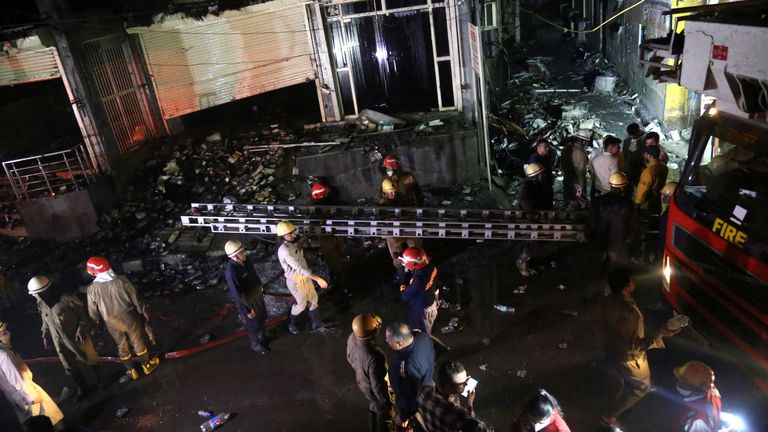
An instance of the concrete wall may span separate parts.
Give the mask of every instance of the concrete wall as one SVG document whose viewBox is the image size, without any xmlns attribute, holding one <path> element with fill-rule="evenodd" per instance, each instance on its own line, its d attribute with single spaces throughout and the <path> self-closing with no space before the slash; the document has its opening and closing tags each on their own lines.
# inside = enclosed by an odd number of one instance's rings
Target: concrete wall
<svg viewBox="0 0 768 432">
<path fill-rule="evenodd" d="M 98 231 L 97 222 L 98 218 L 89 194 L 88 190 L 81 190 L 62 195 L 19 202 L 17 207 L 24 221 L 30 240 L 50 240 L 61 242 L 84 238 Z"/>
<path fill-rule="evenodd" d="M 419 142 L 401 146 L 392 153 L 401 159 L 405 170 L 413 172 L 422 186 L 434 185 L 444 187 L 459 183 L 479 181 L 483 173 L 478 163 L 477 146 L 477 138 L 474 129 L 451 134 L 426 137 Z M 298 157 L 296 161 L 301 176 L 316 176 L 328 178 L 332 186 L 337 188 L 340 196 L 348 201 L 360 198 L 370 198 L 378 196 L 382 175 L 380 159 L 372 161 L 369 155 L 358 149 Z"/>
</svg>

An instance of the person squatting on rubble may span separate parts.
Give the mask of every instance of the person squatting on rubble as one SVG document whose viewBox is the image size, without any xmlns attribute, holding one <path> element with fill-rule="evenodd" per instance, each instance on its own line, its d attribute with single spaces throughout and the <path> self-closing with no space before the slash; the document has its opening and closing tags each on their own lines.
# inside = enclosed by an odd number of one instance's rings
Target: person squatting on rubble
<svg viewBox="0 0 768 432">
<path fill-rule="evenodd" d="M 267 354 L 271 351 L 264 345 L 267 313 L 264 296 L 263 284 L 256 271 L 254 261 L 247 255 L 244 245 L 239 240 L 231 240 L 226 242 L 224 249 L 229 259 L 225 269 L 225 279 L 229 288 L 230 296 L 245 325 L 250 341 L 250 346 L 253 351 L 260 354 Z"/>
<path fill-rule="evenodd" d="M 60 429 L 62 426 L 63 414 L 56 404 L 45 391 L 34 382 L 32 373 L 26 364 L 17 353 L 12 350 L 11 343 L 11 333 L 6 322 L 0 321 L 0 389 L 5 395 L 16 415 L 20 424 L 24 423 L 33 416 L 44 415 L 50 418 L 52 424 Z"/>
<path fill-rule="evenodd" d="M 358 387 L 370 404 L 368 408 L 369 414 L 368 418 L 369 432 L 388 432 L 392 419 L 392 402 L 390 398 L 387 380 L 387 366 L 385 354 L 377 342 L 376 338 L 380 331 L 383 322 L 379 316 L 371 314 L 359 314 L 352 320 L 352 333 L 348 336 L 346 356 L 348 362 L 354 371 Z"/>
<path fill-rule="evenodd" d="M 406 427 L 417 412 L 418 406 L 417 398 L 420 388 L 425 385 L 433 385 L 433 381 L 435 358 L 435 352 L 432 340 L 427 334 L 418 330 L 412 330 L 406 325 L 395 321 L 386 328 L 386 341 L 392 350 L 389 360 L 389 369 L 388 373 L 389 381 L 395 394 L 396 412 L 395 424 L 399 427 Z"/>
<path fill-rule="evenodd" d="M 520 415 L 511 426 L 510 432 L 570 432 L 570 429 L 564 420 L 562 410 L 557 400 L 545 390 L 541 389 L 527 401 Z"/>
<path fill-rule="evenodd" d="M 277 243 L 277 255 L 279 263 L 283 269 L 287 287 L 294 298 L 296 303 L 291 307 L 288 327 L 288 331 L 293 335 L 301 333 L 299 321 L 302 313 L 307 309 L 313 331 L 331 327 L 331 325 L 323 322 L 320 318 L 318 296 L 312 281 L 317 283 L 321 289 L 328 289 L 328 283 L 320 276 L 312 272 L 308 265 L 298 241 L 297 227 L 289 221 L 281 221 L 276 225 Z"/>
<path fill-rule="evenodd" d="M 608 180 L 610 191 L 598 196 L 593 200 L 587 225 L 586 234 L 587 239 L 600 253 L 604 263 L 603 269 L 618 265 L 623 267 L 629 263 L 628 241 L 632 224 L 634 209 L 634 205 L 631 199 L 624 195 L 623 191 L 629 184 L 629 178 L 622 172 L 614 172 Z"/>
<path fill-rule="evenodd" d="M 402 265 L 398 268 L 397 277 L 400 287 L 400 299 L 407 304 L 408 312 L 408 325 L 412 330 L 416 329 L 424 332 L 428 335 L 432 335 L 432 328 L 438 313 L 438 291 L 435 283 L 438 273 L 437 267 L 431 263 L 427 253 L 421 248 L 413 247 L 405 250 L 400 258 Z"/>
<path fill-rule="evenodd" d="M 618 417 L 631 408 L 651 390 L 651 373 L 647 355 L 647 350 L 665 348 L 662 338 L 677 334 L 679 330 L 673 331 L 664 327 L 652 335 L 646 335 L 643 315 L 632 296 L 636 286 L 636 278 L 628 268 L 617 268 L 608 273 L 608 283 L 611 293 L 605 299 L 603 310 L 604 337 L 607 361 L 614 367 L 621 380 L 620 387 L 610 411 L 600 418 L 605 424 L 621 428 Z"/>
<path fill-rule="evenodd" d="M 610 179 L 611 175 L 621 170 L 620 149 L 621 142 L 617 137 L 610 135 L 606 135 L 603 140 L 603 152 L 595 156 L 590 162 L 590 170 L 592 173 L 593 184 L 591 196 L 593 199 L 599 195 L 611 192 Z"/>
<path fill-rule="evenodd" d="M 392 155 L 388 155 L 383 160 L 382 167 L 385 171 L 386 176 L 385 178 L 391 180 L 396 187 L 398 193 L 403 199 L 407 206 L 420 207 L 424 205 L 424 199 L 422 191 L 418 182 L 412 174 L 403 170 L 399 159 Z M 381 197 L 385 198 L 383 188 Z"/>
<path fill-rule="evenodd" d="M 474 403 L 476 395 L 475 390 L 469 391 L 465 399 L 460 398 L 468 383 L 469 377 L 464 366 L 459 362 L 451 360 L 445 360 L 440 363 L 436 370 L 436 385 L 425 385 L 419 390 L 417 398 L 418 406 L 418 411 L 424 423 L 425 429 L 430 432 L 456 432 L 463 426 L 467 419 L 475 417 Z"/>
<path fill-rule="evenodd" d="M 154 356 L 150 359 L 142 331 L 149 319 L 148 310 L 132 283 L 124 275 L 117 275 L 112 269 L 108 261 L 102 257 L 91 257 L 87 262 L 87 272 L 96 279 L 87 288 L 88 313 L 97 328 L 102 319 L 108 331 L 116 343 L 120 359 L 126 368 L 127 374 L 133 381 L 139 379 L 140 375 L 132 359 L 131 348 L 139 359 L 144 374 L 148 375 L 158 366 L 160 361 L 158 357 Z"/>
<path fill-rule="evenodd" d="M 74 384 L 74 389 L 68 386 L 64 387 L 59 402 L 74 396 L 79 400 L 86 396 L 89 391 L 89 385 L 78 365 L 78 360 L 88 366 L 97 380 L 98 387 L 102 387 L 100 369 L 98 363 L 99 359 L 90 336 L 90 321 L 84 304 L 75 294 L 65 292 L 61 285 L 53 285 L 47 277 L 42 275 L 31 278 L 28 284 L 28 293 L 35 298 L 42 322 L 41 330 L 43 345 L 47 350 L 49 335 L 66 374 L 71 378 Z"/>
<path fill-rule="evenodd" d="M 591 145 L 591 132 L 585 129 L 581 129 L 568 139 L 568 143 L 562 151 L 561 160 L 561 169 L 563 173 L 563 194 L 565 202 L 567 208 L 585 209 L 587 206 L 587 168 L 589 160 L 585 150 L 585 145 Z"/>
<path fill-rule="evenodd" d="M 659 162 L 660 147 L 656 146 L 646 146 L 644 153 L 644 158 L 646 162 L 646 166 L 640 177 L 640 181 L 635 192 L 635 202 L 639 209 L 647 215 L 658 215 L 661 211 L 661 190 L 666 183 L 666 179 L 668 174 L 668 168 Z"/>
<path fill-rule="evenodd" d="M 519 205 L 522 210 L 528 211 L 549 210 L 553 208 L 551 185 L 547 183 L 547 176 L 545 167 L 538 163 L 529 163 L 525 167 L 526 180 L 521 183 L 518 192 L 518 199 Z M 516 262 L 517 269 L 524 276 L 536 274 L 535 270 L 529 267 L 529 262 L 536 252 L 536 241 L 532 240 L 524 243 Z"/>
<path fill-rule="evenodd" d="M 674 374 L 677 379 L 676 390 L 681 395 L 683 404 L 679 421 L 679 427 L 674 431 L 683 432 L 717 432 L 721 430 L 721 396 L 714 384 L 715 378 L 714 371 L 705 363 L 697 361 L 690 361 L 673 370 Z"/>
<path fill-rule="evenodd" d="M 633 190 L 637 185 L 644 166 L 643 157 L 645 146 L 645 133 L 637 123 L 630 123 L 626 129 L 627 135 L 624 140 L 622 146 L 622 151 L 624 162 L 624 167 L 622 168 L 628 176 Z"/>
<path fill-rule="evenodd" d="M 386 177 L 382 180 L 380 193 L 379 204 L 384 206 L 395 207 L 419 207 L 423 205 L 423 196 L 420 188 L 414 177 L 408 173 L 398 173 L 400 162 L 394 157 L 390 155 L 384 158 L 383 166 L 386 171 Z M 421 238 L 417 238 L 385 237 L 390 256 L 395 267 L 399 267 L 398 259 L 403 250 L 403 243 L 406 243 L 408 247 L 421 247 L 423 243 Z"/>
</svg>

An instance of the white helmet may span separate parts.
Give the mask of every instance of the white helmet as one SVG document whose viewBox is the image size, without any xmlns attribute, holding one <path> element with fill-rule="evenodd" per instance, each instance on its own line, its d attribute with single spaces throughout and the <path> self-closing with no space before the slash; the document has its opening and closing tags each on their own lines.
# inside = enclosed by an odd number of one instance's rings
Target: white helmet
<svg viewBox="0 0 768 432">
<path fill-rule="evenodd" d="M 39 275 L 39 276 L 32 277 L 28 283 L 28 294 L 37 294 L 42 292 L 46 290 L 50 287 L 51 283 L 46 276 Z"/>
<path fill-rule="evenodd" d="M 224 249 L 227 256 L 231 258 L 245 249 L 243 245 L 240 241 L 236 240 L 230 240 L 226 242 Z"/>
</svg>

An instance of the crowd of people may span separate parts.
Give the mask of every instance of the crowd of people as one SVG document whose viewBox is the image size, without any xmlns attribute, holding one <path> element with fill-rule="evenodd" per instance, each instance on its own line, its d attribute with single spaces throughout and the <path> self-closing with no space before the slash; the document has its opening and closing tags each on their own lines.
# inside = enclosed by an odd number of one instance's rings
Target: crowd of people
<svg viewBox="0 0 768 432">
<path fill-rule="evenodd" d="M 419 239 L 391 237 L 386 241 L 399 286 L 399 298 L 408 310 L 404 320 L 385 324 L 375 313 L 358 314 L 352 322 L 352 332 L 347 339 L 346 356 L 358 386 L 368 402 L 369 431 L 422 431 L 435 432 L 488 431 L 494 429 L 476 415 L 474 382 L 461 362 L 439 356 L 447 347 L 431 332 L 438 313 L 438 267 L 433 263 Z M 604 317 L 606 357 L 619 377 L 617 399 L 601 419 L 606 426 L 621 429 L 618 418 L 650 391 L 651 377 L 646 351 L 664 347 L 663 339 L 677 333 L 680 328 L 664 328 L 651 334 L 645 331 L 643 315 L 632 297 L 637 281 L 629 268 L 628 237 L 635 213 L 650 215 L 662 211 L 661 195 L 667 174 L 656 134 L 640 134 L 637 125 L 629 125 L 624 142 L 610 135 L 603 138 L 603 151 L 589 159 L 584 149 L 591 138 L 587 130 L 574 135 L 563 152 L 561 167 L 564 177 L 564 198 L 569 209 L 591 209 L 587 237 L 603 254 L 608 264 L 605 274 L 610 292 L 605 298 Z M 43 345 L 51 339 L 65 371 L 74 383 L 68 396 L 80 398 L 104 383 L 91 336 L 103 323 L 115 342 L 120 359 L 126 367 L 125 381 L 136 380 L 158 368 L 159 358 L 150 355 L 146 338 L 153 339 L 146 305 L 127 277 L 115 273 L 106 258 L 90 257 L 86 270 L 95 278 L 87 290 L 86 304 L 53 284 L 44 275 L 30 279 L 27 290 L 36 300 L 43 324 Z M 294 301 L 288 317 L 287 331 L 293 335 L 306 331 L 305 315 L 313 332 L 333 326 L 321 320 L 317 288 L 328 289 L 328 282 L 309 266 L 297 228 L 290 220 L 277 223 L 275 251 Z M 254 352 L 265 356 L 270 353 L 263 284 L 242 242 L 230 239 L 224 247 L 227 258 L 225 280 Z M 27 365 L 11 348 L 9 324 L 0 321 L 0 387 L 13 406 L 20 422 L 30 427 L 41 422 L 63 429 L 63 414 L 46 392 L 35 383 Z M 714 372 L 704 363 L 690 362 L 674 370 L 687 414 L 679 431 L 716 432 L 719 428 L 720 397 L 714 384 Z M 548 141 L 539 141 L 525 168 L 526 179 L 519 189 L 520 208 L 531 211 L 553 209 L 553 174 Z M 508 430 L 515 432 L 570 432 L 564 411 L 554 396 L 540 389 L 527 402 Z M 386 173 L 381 185 L 380 205 L 398 206 L 423 206 L 423 196 L 414 175 L 403 171 L 399 159 L 387 155 L 382 164 Z M 525 277 L 536 271 L 528 264 L 536 252 L 534 242 L 527 242 L 516 264 Z M 330 203 L 330 188 L 319 183 L 311 186 L 312 198 L 317 205 Z M 77 364 L 85 365 L 96 384 L 90 385 Z M 384 327 L 387 354 L 376 338 Z M 587 171 L 591 172 L 592 188 L 587 192 Z"/>
</svg>

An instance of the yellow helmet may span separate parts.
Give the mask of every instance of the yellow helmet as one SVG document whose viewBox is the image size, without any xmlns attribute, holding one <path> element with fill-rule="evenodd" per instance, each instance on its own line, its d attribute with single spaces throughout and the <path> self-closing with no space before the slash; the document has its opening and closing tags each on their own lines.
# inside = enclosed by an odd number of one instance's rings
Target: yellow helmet
<svg viewBox="0 0 768 432">
<path fill-rule="evenodd" d="M 381 186 L 382 192 L 387 193 L 396 192 L 397 189 L 395 184 L 391 179 L 387 178 L 385 178 L 382 182 Z"/>
<path fill-rule="evenodd" d="M 7 328 L 7 323 L 2 321 L 0 321 L 0 332 L 5 331 Z"/>
<path fill-rule="evenodd" d="M 232 257 L 245 249 L 243 245 L 240 241 L 236 240 L 230 240 L 225 243 L 224 250 L 228 257 Z"/>
<path fill-rule="evenodd" d="M 710 389 L 714 383 L 715 379 L 714 371 L 707 364 L 697 361 L 690 361 L 679 367 L 674 369 L 674 374 L 679 381 L 699 389 L 706 390 Z"/>
<path fill-rule="evenodd" d="M 609 180 L 609 186 L 616 188 L 623 188 L 630 182 L 626 174 L 620 171 L 614 173 L 610 175 Z"/>
<path fill-rule="evenodd" d="M 544 171 L 544 167 L 541 164 L 537 163 L 532 163 L 525 165 L 524 169 L 526 177 L 533 177 L 539 174 Z"/>
<path fill-rule="evenodd" d="M 667 182 L 661 190 L 661 195 L 668 198 L 670 196 L 674 193 L 677 187 L 678 183 L 676 182 Z"/>
<path fill-rule="evenodd" d="M 290 233 L 294 232 L 297 228 L 292 222 L 288 221 L 280 221 L 276 226 L 276 232 L 277 236 L 281 237 Z"/>
<path fill-rule="evenodd" d="M 382 320 L 379 316 L 372 314 L 360 314 L 355 317 L 352 322 L 352 329 L 355 336 L 360 339 L 366 339 L 374 336 L 377 330 L 381 329 Z"/>
<path fill-rule="evenodd" d="M 35 294 L 43 292 L 47 290 L 51 285 L 51 283 L 47 277 L 40 275 L 41 276 L 36 276 L 30 279 L 28 283 L 28 294 Z"/>
</svg>

